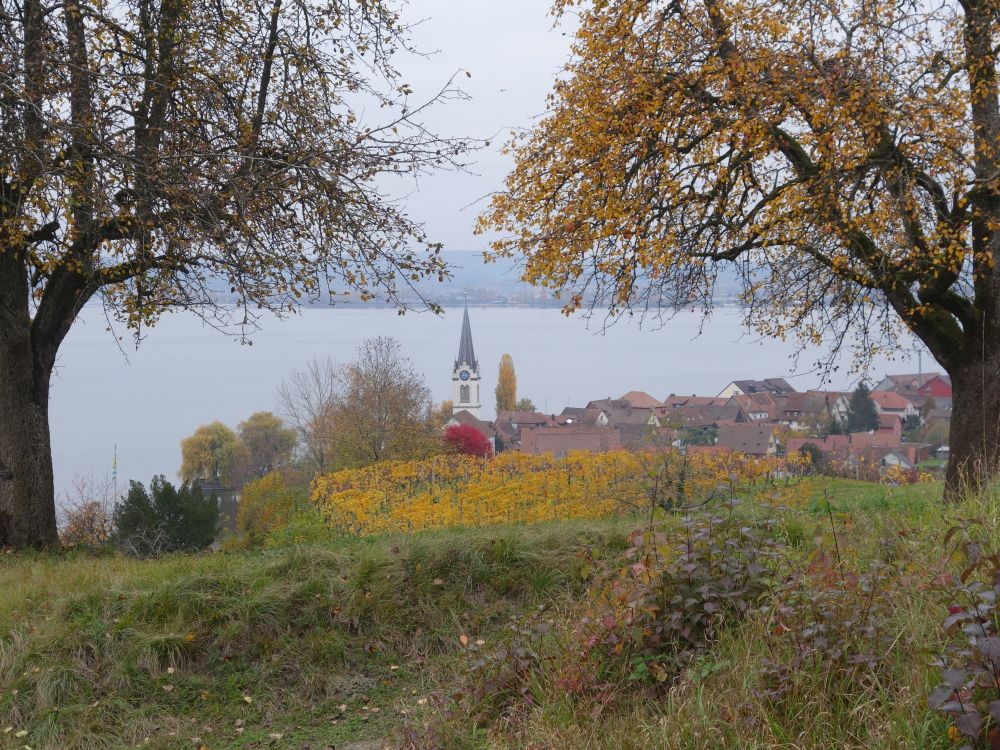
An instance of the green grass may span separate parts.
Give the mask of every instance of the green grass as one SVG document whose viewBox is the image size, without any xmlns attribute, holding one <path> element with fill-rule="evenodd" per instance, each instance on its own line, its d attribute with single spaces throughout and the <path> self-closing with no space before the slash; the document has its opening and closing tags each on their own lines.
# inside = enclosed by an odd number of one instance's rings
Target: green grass
<svg viewBox="0 0 1000 750">
<path fill-rule="evenodd" d="M 828 501 L 834 512 L 899 512 L 919 516 L 940 506 L 943 492 L 943 482 L 930 482 L 913 485 L 894 486 L 848 479 L 827 477 L 812 477 L 808 479 L 811 488 L 808 506 L 812 512 L 826 512 Z"/>
<path fill-rule="evenodd" d="M 0 555 L 0 748 L 180 748 L 347 747 L 370 738 L 398 748 L 402 722 L 442 721 L 431 695 L 448 696 L 462 689 L 469 661 L 458 641 L 461 634 L 493 644 L 507 637 L 510 621 L 545 605 L 553 620 L 553 639 L 546 646 L 553 668 L 532 678 L 533 706 L 517 718 L 484 725 L 454 724 L 447 747 L 489 750 L 524 748 L 751 748 L 757 750 L 805 748 L 946 748 L 946 721 L 926 708 L 926 693 L 937 678 L 929 657 L 941 644 L 945 605 L 923 583 L 941 560 L 943 534 L 956 516 L 983 518 L 988 543 L 1000 550 L 1000 504 L 992 497 L 944 507 L 937 484 L 893 488 L 845 480 L 813 479 L 801 506 L 783 511 L 781 529 L 788 556 L 804 564 L 829 551 L 833 527 L 845 558 L 860 569 L 878 559 L 906 570 L 914 582 L 893 599 L 891 628 L 902 644 L 875 684 L 867 681 L 849 694 L 831 694 L 819 676 L 805 675 L 795 700 L 776 707 L 762 698 L 761 669 L 766 658 L 784 657 L 761 619 L 752 618 L 732 629 L 670 686 L 614 685 L 599 701 L 569 696 L 554 667 L 572 655 L 572 629 L 588 599 L 583 549 L 614 561 L 636 521 L 560 522 L 354 539 L 335 538 L 261 551 L 175 556 L 149 561 L 82 555 Z"/>
<path fill-rule="evenodd" d="M 10 555 L 0 558 L 0 624 L 6 634 L 0 641 L 0 732 L 0 747 L 69 748 L 195 746 L 190 737 L 200 737 L 209 748 L 248 747 L 280 733 L 282 742 L 308 742 L 319 747 L 388 734 L 398 723 L 403 709 L 426 695 L 437 664 L 453 656 L 461 633 L 488 634 L 501 628 L 511 615 L 551 599 L 581 596 L 584 586 L 576 553 L 585 543 L 612 550 L 625 544 L 621 525 L 574 523 L 343 541 L 321 547 L 297 547 L 261 552 L 170 557 L 153 561 L 135 561 L 117 557 Z"/>
</svg>

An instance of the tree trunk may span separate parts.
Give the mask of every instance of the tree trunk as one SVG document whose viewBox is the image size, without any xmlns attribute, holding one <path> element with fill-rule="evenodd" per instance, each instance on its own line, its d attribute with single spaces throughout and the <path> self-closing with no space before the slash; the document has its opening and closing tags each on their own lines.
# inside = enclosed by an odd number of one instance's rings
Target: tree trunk
<svg viewBox="0 0 1000 750">
<path fill-rule="evenodd" d="M 958 500 L 965 496 L 976 493 L 989 481 L 1000 477 L 1000 340 L 983 342 L 977 354 L 950 372 L 953 388 L 953 400 L 949 444 L 950 456 L 946 474 L 945 493 L 948 500 Z"/>
<path fill-rule="evenodd" d="M 26 286 L 24 279 L 14 284 L 0 284 L 0 353 L 0 493 L 0 546 L 45 548 L 58 544 L 54 496 L 54 485 L 48 415 L 48 403 L 51 369 L 34 350 L 26 298 L 19 300 L 21 288 Z"/>
</svg>

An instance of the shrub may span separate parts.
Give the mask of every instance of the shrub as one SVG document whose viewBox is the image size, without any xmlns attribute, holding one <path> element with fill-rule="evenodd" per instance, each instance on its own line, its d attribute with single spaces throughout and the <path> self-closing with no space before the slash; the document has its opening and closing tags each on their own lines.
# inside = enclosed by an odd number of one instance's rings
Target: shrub
<svg viewBox="0 0 1000 750">
<path fill-rule="evenodd" d="M 102 547 L 108 544 L 112 537 L 114 525 L 112 516 L 104 502 L 92 500 L 81 504 L 66 512 L 64 525 L 60 533 L 60 538 L 63 544 L 70 546 Z"/>
<path fill-rule="evenodd" d="M 770 654 L 764 663 L 765 696 L 776 704 L 802 705 L 794 699 L 803 684 L 823 684 L 829 694 L 845 700 L 861 687 L 863 675 L 874 673 L 884 665 L 892 651 L 906 644 L 906 638 L 890 626 L 891 611 L 901 588 L 898 572 L 876 560 L 869 569 L 859 574 L 845 573 L 840 560 L 836 565 L 822 559 L 810 569 L 787 577 L 768 611 L 767 630 L 774 636 L 765 642 Z"/>
<path fill-rule="evenodd" d="M 131 480 L 128 494 L 114 510 L 115 541 L 124 552 L 142 557 L 176 551 L 195 551 L 205 549 L 214 541 L 218 526 L 218 507 L 214 498 L 204 496 L 199 488 L 184 484 L 177 489 L 160 474 L 151 480 L 149 491 L 139 482 Z"/>
<path fill-rule="evenodd" d="M 488 438 L 472 425 L 464 424 L 454 424 L 446 428 L 443 439 L 447 446 L 458 453 L 481 457 L 486 457 L 492 454 L 492 449 Z"/>
<path fill-rule="evenodd" d="M 738 500 L 728 501 L 722 509 L 684 516 L 678 529 L 657 520 L 666 517 L 659 509 L 648 526 L 633 533 L 624 566 L 612 566 L 595 578 L 592 596 L 595 606 L 587 620 L 589 627 L 584 649 L 600 657 L 612 655 L 633 679 L 667 682 L 712 643 L 722 628 L 760 609 L 768 600 L 778 581 L 782 560 L 772 519 L 749 520 L 737 511 Z"/>
<path fill-rule="evenodd" d="M 293 516 L 299 511 L 309 507 L 308 492 L 305 488 L 290 487 L 283 473 L 272 472 L 245 485 L 241 496 L 237 518 L 237 524 L 248 543 L 255 546 L 263 544 L 268 536 L 289 523 Z"/>
<path fill-rule="evenodd" d="M 111 543 L 114 528 L 113 515 L 115 501 L 113 485 L 110 479 L 97 480 L 92 476 L 74 476 L 71 485 L 61 502 L 62 520 L 60 531 L 60 540 L 65 546 L 76 547 L 103 548 Z"/>
<path fill-rule="evenodd" d="M 313 507 L 300 507 L 291 514 L 284 523 L 277 525 L 269 531 L 263 539 L 263 546 L 269 548 L 280 548 L 295 545 L 323 545 L 335 540 L 341 535 L 325 523 L 318 510 Z"/>
<path fill-rule="evenodd" d="M 956 552 L 965 557 L 968 564 L 957 578 L 945 573 L 938 578 L 940 591 L 947 597 L 948 611 L 942 625 L 950 639 L 944 651 L 935 662 L 941 669 L 941 683 L 931 693 L 927 701 L 930 707 L 953 718 L 952 736 L 958 741 L 965 740 L 964 748 L 982 747 L 995 748 L 1000 746 L 1000 611 L 997 607 L 997 597 L 1000 592 L 1000 553 L 985 554 L 981 540 L 973 533 L 979 521 L 964 521 L 948 531 L 945 537 L 945 546 L 955 539 Z"/>
</svg>

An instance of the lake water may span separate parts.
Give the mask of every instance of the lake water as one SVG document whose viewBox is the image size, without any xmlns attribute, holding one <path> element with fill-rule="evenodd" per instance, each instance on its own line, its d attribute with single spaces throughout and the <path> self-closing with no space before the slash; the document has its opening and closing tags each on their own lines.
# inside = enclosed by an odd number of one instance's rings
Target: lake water
<svg viewBox="0 0 1000 750">
<path fill-rule="evenodd" d="M 203 424 L 218 419 L 234 427 L 254 411 L 275 409 L 275 388 L 289 371 L 302 367 L 314 356 L 348 362 L 363 339 L 381 334 L 395 336 L 418 371 L 424 374 L 436 400 L 451 398 L 451 369 L 458 346 L 462 309 L 448 309 L 442 318 L 425 312 L 399 316 L 390 309 L 309 309 L 283 320 L 267 319 L 249 347 L 238 343 L 185 314 L 166 316 L 136 350 L 126 335 L 124 356 L 116 345 L 100 308 L 88 308 L 64 342 L 53 382 L 51 416 L 57 493 L 67 489 L 74 475 L 102 477 L 110 473 L 114 448 L 117 443 L 119 488 L 131 478 L 147 481 L 156 472 L 174 480 L 180 465 L 179 441 Z M 799 391 L 820 385 L 820 375 L 809 371 L 823 350 L 810 350 L 800 359 L 798 376 L 793 371 L 794 344 L 761 339 L 743 330 L 737 310 L 719 309 L 697 336 L 700 314 L 683 312 L 662 327 L 644 326 L 623 319 L 602 334 L 599 322 L 564 317 L 558 309 L 484 308 L 469 309 L 475 346 L 482 370 L 484 414 L 490 416 L 499 358 L 506 352 L 514 358 L 520 396 L 530 396 L 539 408 L 551 413 L 598 398 L 615 397 L 635 388 L 664 399 L 669 393 L 715 395 L 733 379 L 786 376 Z M 882 360 L 875 363 L 871 376 L 914 369 L 916 364 Z M 845 388 L 853 383 L 846 360 L 832 378 L 832 387 Z M 925 355 L 924 370 L 932 367 Z"/>
</svg>

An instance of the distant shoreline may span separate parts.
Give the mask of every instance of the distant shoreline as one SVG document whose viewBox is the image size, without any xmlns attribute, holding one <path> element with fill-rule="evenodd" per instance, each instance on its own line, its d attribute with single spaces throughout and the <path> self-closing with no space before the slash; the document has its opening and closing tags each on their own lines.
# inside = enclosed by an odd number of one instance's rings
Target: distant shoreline
<svg viewBox="0 0 1000 750">
<path fill-rule="evenodd" d="M 398 306 L 378 301 L 339 300 L 331 303 L 312 302 L 300 303 L 297 310 L 398 310 Z M 506 309 L 529 310 L 562 309 L 564 305 L 561 301 L 544 302 L 540 301 L 524 302 L 496 301 L 468 299 L 468 306 L 472 309 Z M 711 310 L 722 309 L 733 309 L 739 307 L 737 300 L 726 299 L 713 302 Z M 463 299 L 451 299 L 444 301 L 433 301 L 444 309 L 462 308 L 466 303 Z M 410 310 L 417 311 L 428 304 L 414 298 L 402 301 Z M 235 300 L 224 299 L 205 304 L 236 308 Z M 104 307 L 99 299 L 92 299 L 83 306 L 84 310 Z M 662 312 L 698 312 L 703 309 L 696 307 L 691 308 L 685 307 L 675 311 L 663 307 Z M 580 308 L 580 312 L 586 312 L 589 308 L 585 305 Z M 655 314 L 657 310 L 648 310 L 647 314 Z M 601 306 L 594 311 L 606 309 Z M 642 311 L 636 310 L 637 314 Z"/>
</svg>

